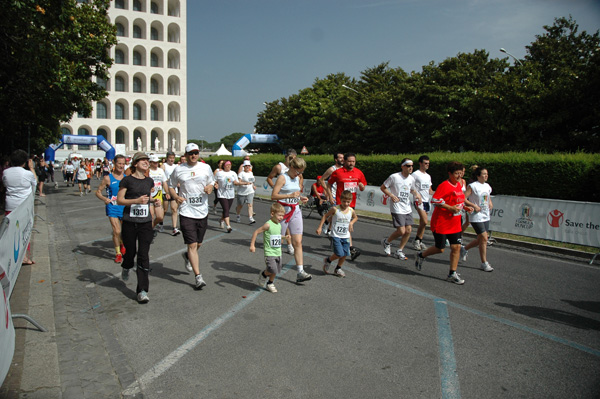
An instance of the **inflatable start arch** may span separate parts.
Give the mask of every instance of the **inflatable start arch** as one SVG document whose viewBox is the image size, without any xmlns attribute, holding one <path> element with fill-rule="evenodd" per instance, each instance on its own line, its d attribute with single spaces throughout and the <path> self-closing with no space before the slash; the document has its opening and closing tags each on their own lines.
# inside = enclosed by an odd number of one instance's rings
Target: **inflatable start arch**
<svg viewBox="0 0 600 399">
<path fill-rule="evenodd" d="M 243 156 L 246 154 L 243 150 L 249 143 L 262 144 L 268 144 L 277 143 L 279 140 L 278 136 L 274 134 L 246 134 L 239 139 L 232 147 L 232 154 L 234 157 L 239 156 Z"/>
<path fill-rule="evenodd" d="M 116 152 L 113 146 L 101 135 L 96 136 L 88 135 L 62 135 L 61 139 L 59 144 L 49 146 L 44 153 L 44 157 L 46 161 L 55 161 L 55 152 L 65 144 L 88 145 L 96 145 L 106 152 L 106 158 L 110 160 L 114 159 Z"/>
</svg>

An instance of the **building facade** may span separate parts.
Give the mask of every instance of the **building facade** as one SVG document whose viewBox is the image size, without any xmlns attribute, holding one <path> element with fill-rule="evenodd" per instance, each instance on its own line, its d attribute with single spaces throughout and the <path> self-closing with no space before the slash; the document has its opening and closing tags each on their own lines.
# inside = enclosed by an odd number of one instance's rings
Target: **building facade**
<svg viewBox="0 0 600 399">
<path fill-rule="evenodd" d="M 113 0 L 109 12 L 110 22 L 116 25 L 118 44 L 109 50 L 114 61 L 108 81 L 98 79 L 97 83 L 104 86 L 108 93 L 107 97 L 93 104 L 93 115 L 87 119 L 75 114 L 70 122 L 61 125 L 62 134 L 87 135 L 102 135 L 120 152 L 131 153 L 137 151 L 163 153 L 170 150 L 181 153 L 187 141 L 187 115 L 186 0 Z M 96 150 L 96 146 L 66 146 L 70 150 Z"/>
</svg>

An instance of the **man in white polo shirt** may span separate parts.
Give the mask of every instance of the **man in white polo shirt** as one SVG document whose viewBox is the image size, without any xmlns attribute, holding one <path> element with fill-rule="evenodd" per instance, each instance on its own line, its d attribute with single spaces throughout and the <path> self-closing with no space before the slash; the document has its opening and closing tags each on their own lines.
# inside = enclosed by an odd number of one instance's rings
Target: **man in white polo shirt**
<svg viewBox="0 0 600 399">
<path fill-rule="evenodd" d="M 199 147 L 193 143 L 188 143 L 185 148 L 185 156 L 186 162 L 176 167 L 169 178 L 169 189 L 171 197 L 179 204 L 180 227 L 187 249 L 183 254 L 186 264 L 186 269 L 195 273 L 195 285 L 197 289 L 201 289 L 206 285 L 200 273 L 198 251 L 202 243 L 208 225 L 208 197 L 214 190 L 214 177 L 211 167 L 205 163 L 199 162 Z M 179 185 L 179 193 L 174 189 Z"/>
</svg>

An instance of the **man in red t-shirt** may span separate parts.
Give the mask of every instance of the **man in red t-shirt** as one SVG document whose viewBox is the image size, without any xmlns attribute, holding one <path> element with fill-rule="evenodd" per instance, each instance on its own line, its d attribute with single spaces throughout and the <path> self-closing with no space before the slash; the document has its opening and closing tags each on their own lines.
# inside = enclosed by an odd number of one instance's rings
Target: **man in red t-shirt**
<svg viewBox="0 0 600 399">
<path fill-rule="evenodd" d="M 334 171 L 331 175 L 327 182 L 328 183 L 326 187 L 327 197 L 330 202 L 334 202 L 330 188 L 335 182 L 337 186 L 335 200 L 338 205 L 340 204 L 341 193 L 346 190 L 350 191 L 352 194 L 352 201 L 349 206 L 354 209 L 356 205 L 356 195 L 359 190 L 363 192 L 367 183 L 363 173 L 357 168 L 355 168 L 356 160 L 355 154 L 351 153 L 346 153 L 344 156 L 344 166 Z M 354 260 L 361 254 L 360 250 L 352 245 L 352 239 L 350 236 L 350 244 L 351 260 Z"/>
<path fill-rule="evenodd" d="M 335 183 L 337 183 L 336 196 L 336 204 L 340 205 L 340 195 L 344 190 L 348 190 L 353 194 L 353 198 L 350 207 L 355 208 L 356 204 L 356 194 L 359 190 L 363 192 L 367 183 L 363 173 L 359 169 L 355 167 L 356 161 L 356 156 L 352 153 L 346 153 L 344 156 L 344 166 L 334 171 L 331 175 L 327 182 L 327 196 L 330 202 L 333 202 L 333 199 L 330 188 Z"/>
<path fill-rule="evenodd" d="M 446 239 L 450 244 L 451 251 L 450 256 L 450 269 L 447 280 L 457 284 L 464 284 L 464 280 L 456 272 L 459 260 L 462 238 L 462 231 L 461 212 L 463 208 L 468 212 L 473 212 L 473 205 L 465 199 L 460 182 L 460 175 L 463 169 L 463 165 L 458 162 L 450 162 L 447 166 L 447 170 L 449 178 L 438 186 L 431 201 L 435 208 L 431 219 L 430 228 L 434 235 L 435 245 L 430 247 L 423 252 L 420 252 L 416 255 L 415 266 L 420 272 L 424 260 L 427 256 L 443 253 L 446 245 Z"/>
</svg>

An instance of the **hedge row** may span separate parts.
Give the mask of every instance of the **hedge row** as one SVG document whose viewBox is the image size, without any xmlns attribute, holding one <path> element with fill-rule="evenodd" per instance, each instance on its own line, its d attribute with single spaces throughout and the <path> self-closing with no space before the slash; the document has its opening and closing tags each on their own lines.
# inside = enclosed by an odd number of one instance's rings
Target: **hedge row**
<svg viewBox="0 0 600 399">
<path fill-rule="evenodd" d="M 470 180 L 470 168 L 473 164 L 488 168 L 489 182 L 495 194 L 594 202 L 600 202 L 600 156 L 596 154 L 577 153 L 571 154 L 543 154 L 535 152 L 485 153 L 470 152 L 456 153 L 437 152 L 426 154 L 431 158 L 429 171 L 435 187 L 447 177 L 446 166 L 450 161 L 459 161 L 467 167 L 465 179 Z M 379 186 L 391 174 L 401 170 L 400 161 L 407 156 L 415 162 L 415 171 L 418 166 L 417 161 L 421 154 L 379 155 L 362 155 L 358 154 L 356 166 L 363 171 L 369 185 Z M 305 178 L 315 178 L 333 164 L 333 155 L 308 155 L 303 157 L 306 161 L 307 167 L 304 173 Z M 278 162 L 283 161 L 284 156 L 280 154 L 260 154 L 252 156 L 253 171 L 256 176 L 267 176 L 273 166 Z M 222 157 L 211 157 L 204 160 L 214 168 L 219 159 L 231 159 L 235 172 L 242 162 L 242 158 Z"/>
</svg>

